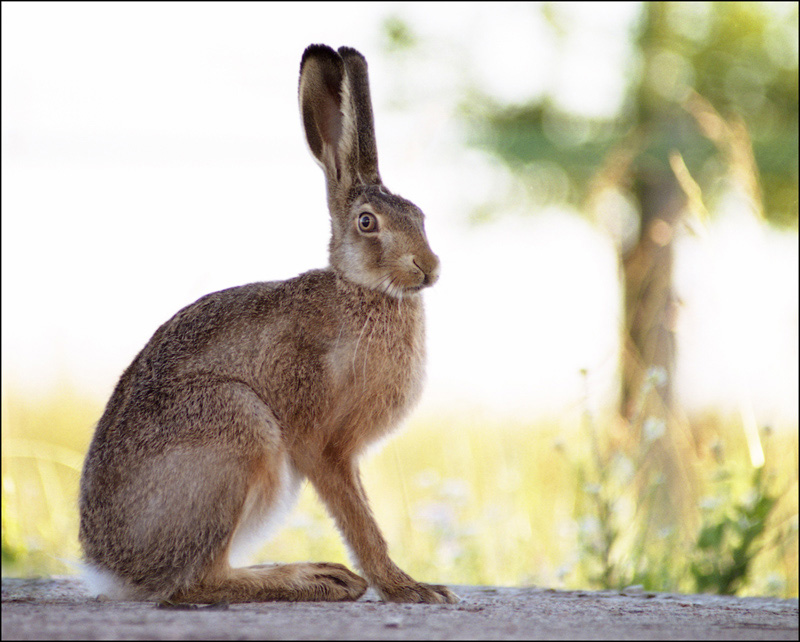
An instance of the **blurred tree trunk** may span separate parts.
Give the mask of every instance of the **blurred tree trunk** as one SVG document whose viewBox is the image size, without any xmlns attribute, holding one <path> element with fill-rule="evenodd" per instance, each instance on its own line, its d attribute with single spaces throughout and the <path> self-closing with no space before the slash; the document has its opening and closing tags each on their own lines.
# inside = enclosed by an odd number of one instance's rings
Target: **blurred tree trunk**
<svg viewBox="0 0 800 642">
<path fill-rule="evenodd" d="M 639 205 L 640 219 L 639 235 L 635 244 L 622 254 L 624 301 L 624 345 L 622 359 L 622 376 L 621 413 L 630 423 L 652 414 L 665 419 L 672 405 L 675 358 L 675 324 L 677 313 L 677 302 L 672 283 L 674 254 L 673 247 L 674 231 L 685 203 L 685 197 L 673 174 L 666 168 L 653 166 L 636 170 L 633 180 L 633 191 Z M 649 375 L 658 385 L 651 388 L 644 384 Z"/>
</svg>

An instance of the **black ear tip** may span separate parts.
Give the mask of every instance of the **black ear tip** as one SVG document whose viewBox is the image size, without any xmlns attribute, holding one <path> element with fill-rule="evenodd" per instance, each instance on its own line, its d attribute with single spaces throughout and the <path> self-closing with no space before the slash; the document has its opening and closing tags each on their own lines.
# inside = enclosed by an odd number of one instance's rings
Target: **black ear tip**
<svg viewBox="0 0 800 642">
<path fill-rule="evenodd" d="M 341 46 L 338 50 L 339 55 L 344 59 L 351 57 L 357 57 L 365 61 L 365 58 L 360 52 L 353 48 L 345 46 Z"/>
<path fill-rule="evenodd" d="M 332 48 L 327 45 L 321 44 L 310 44 L 304 51 L 301 60 L 301 69 L 308 59 L 313 57 L 316 58 L 325 58 L 338 61 L 340 58 L 339 54 Z"/>
</svg>

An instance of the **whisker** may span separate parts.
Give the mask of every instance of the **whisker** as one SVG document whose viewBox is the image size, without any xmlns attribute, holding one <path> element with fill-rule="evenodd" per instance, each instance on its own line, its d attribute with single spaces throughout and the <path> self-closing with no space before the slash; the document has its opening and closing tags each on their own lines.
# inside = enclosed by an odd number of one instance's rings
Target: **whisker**
<svg viewBox="0 0 800 642">
<path fill-rule="evenodd" d="M 354 381 L 358 380 L 357 379 L 356 366 L 356 360 L 357 354 L 361 339 L 371 318 L 370 315 L 368 315 L 360 332 L 355 347 L 353 351 L 352 368 L 352 372 Z"/>
<path fill-rule="evenodd" d="M 378 326 L 378 323 L 373 323 L 373 326 L 371 330 L 366 344 L 364 357 L 363 362 L 363 381 L 366 382 L 367 378 L 367 367 L 369 348 L 373 337 Z"/>
</svg>

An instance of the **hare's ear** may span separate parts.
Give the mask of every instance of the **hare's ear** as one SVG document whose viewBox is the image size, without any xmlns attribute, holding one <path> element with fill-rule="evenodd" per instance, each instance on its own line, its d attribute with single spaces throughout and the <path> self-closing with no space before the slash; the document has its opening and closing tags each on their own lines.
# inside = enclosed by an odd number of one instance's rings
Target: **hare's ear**
<svg viewBox="0 0 800 642">
<path fill-rule="evenodd" d="M 347 85 L 345 65 L 341 57 L 330 47 L 323 45 L 311 45 L 304 52 L 301 62 L 299 88 L 300 109 L 305 133 L 311 152 L 324 169 L 329 180 L 339 185 L 349 172 L 357 151 L 355 119 Z"/>
<path fill-rule="evenodd" d="M 338 52 L 344 62 L 346 70 L 346 81 L 349 87 L 349 93 L 355 115 L 357 134 L 357 171 L 361 180 L 368 184 L 376 184 L 381 182 L 378 169 L 378 163 L 373 114 L 369 84 L 367 62 L 363 55 L 354 49 L 347 47 L 340 47 Z"/>
</svg>

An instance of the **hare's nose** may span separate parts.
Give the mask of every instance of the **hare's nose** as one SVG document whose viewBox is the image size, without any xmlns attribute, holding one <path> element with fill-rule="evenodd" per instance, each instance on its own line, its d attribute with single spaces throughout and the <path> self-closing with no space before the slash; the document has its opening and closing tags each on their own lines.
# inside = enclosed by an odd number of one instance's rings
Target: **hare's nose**
<svg viewBox="0 0 800 642">
<path fill-rule="evenodd" d="M 434 262 L 432 269 L 428 272 L 426 272 L 425 281 L 425 285 L 431 286 L 437 282 L 439 278 L 441 270 L 441 264 L 439 258 L 435 254 L 432 255 Z"/>
<path fill-rule="evenodd" d="M 438 257 L 431 252 L 424 256 L 415 256 L 413 260 L 414 265 L 423 273 L 423 280 L 421 285 L 426 286 L 430 286 L 438 281 L 440 273 L 440 262 Z"/>
</svg>

